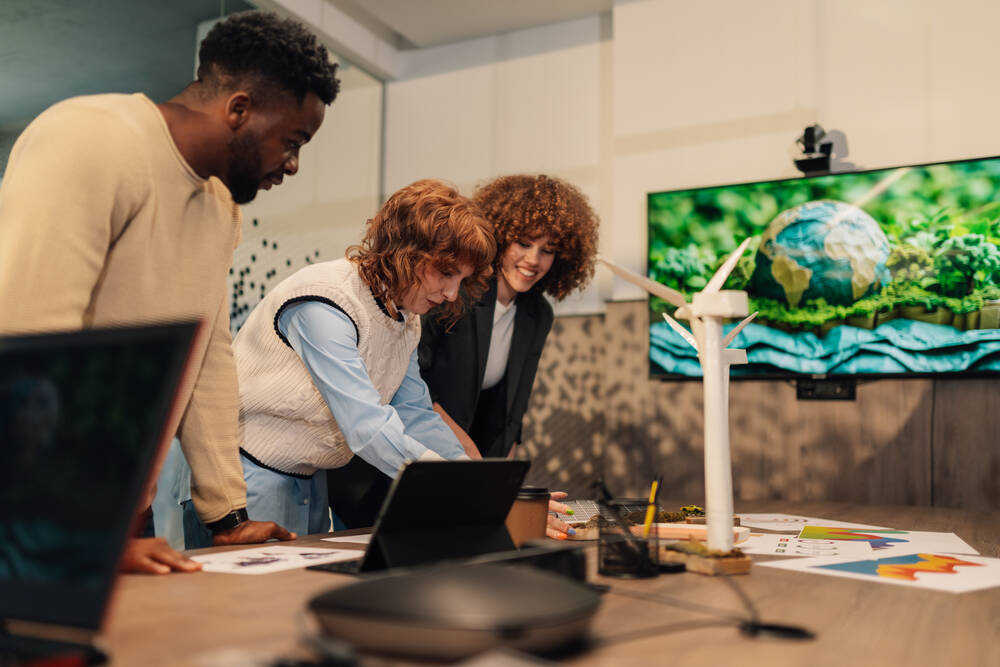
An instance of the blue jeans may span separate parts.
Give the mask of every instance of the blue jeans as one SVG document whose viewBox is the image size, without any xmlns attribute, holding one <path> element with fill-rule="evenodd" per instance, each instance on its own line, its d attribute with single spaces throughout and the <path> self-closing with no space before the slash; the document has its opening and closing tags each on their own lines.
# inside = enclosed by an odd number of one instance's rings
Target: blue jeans
<svg viewBox="0 0 1000 667">
<path fill-rule="evenodd" d="M 272 521 L 301 536 L 309 534 L 331 532 L 331 520 L 325 471 L 319 471 L 306 480 L 263 468 L 241 455 L 241 460 L 247 487 L 247 508 L 250 518 L 256 521 Z"/>
<path fill-rule="evenodd" d="M 183 509 L 185 499 L 190 505 L 190 469 L 180 447 L 180 441 L 174 437 L 157 481 L 157 489 L 152 505 L 154 526 L 156 536 L 165 538 L 173 549 L 196 548 L 186 544 Z M 210 546 L 211 539 L 203 546 Z"/>
<path fill-rule="evenodd" d="M 181 449 L 179 440 L 174 437 L 157 481 L 157 491 L 153 504 L 153 516 L 157 536 L 166 538 L 171 547 L 179 550 L 203 548 L 212 546 L 212 535 L 199 518 L 195 510 L 190 491 L 191 479 L 191 470 Z"/>
<path fill-rule="evenodd" d="M 309 479 L 301 479 L 262 468 L 241 455 L 244 477 L 247 482 L 247 508 L 250 519 L 257 521 L 272 521 L 299 535 L 330 531 L 330 518 L 325 471 L 320 471 Z M 196 549 L 212 546 L 212 535 L 196 513 L 190 492 L 190 469 L 175 437 L 161 472 L 158 484 L 157 499 L 154 503 L 154 517 L 158 535 L 166 537 L 174 548 Z M 343 524 L 334 516 L 334 522 L 338 529 L 344 529 Z"/>
</svg>

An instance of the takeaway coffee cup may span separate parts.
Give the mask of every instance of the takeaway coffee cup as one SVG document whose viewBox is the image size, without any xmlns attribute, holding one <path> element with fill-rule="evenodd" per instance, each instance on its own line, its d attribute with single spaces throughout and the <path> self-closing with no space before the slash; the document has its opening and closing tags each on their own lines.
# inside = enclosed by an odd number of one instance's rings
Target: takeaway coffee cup
<svg viewBox="0 0 1000 667">
<path fill-rule="evenodd" d="M 516 547 L 520 547 L 526 540 L 544 538 L 546 529 L 550 494 L 548 488 L 536 487 L 522 487 L 519 492 L 506 519 L 506 526 Z"/>
</svg>

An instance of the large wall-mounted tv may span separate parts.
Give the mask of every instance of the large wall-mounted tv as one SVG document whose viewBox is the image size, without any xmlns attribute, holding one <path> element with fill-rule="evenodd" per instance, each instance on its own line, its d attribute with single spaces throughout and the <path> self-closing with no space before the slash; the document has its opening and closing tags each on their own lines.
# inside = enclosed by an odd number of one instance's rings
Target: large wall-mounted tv
<svg viewBox="0 0 1000 667">
<path fill-rule="evenodd" d="M 746 290 L 758 318 L 741 332 L 731 346 L 747 349 L 749 365 L 732 367 L 732 377 L 754 379 L 781 378 L 1000 375 L 1000 157 L 651 193 L 648 197 L 648 276 L 690 296 L 700 290 L 729 253 L 747 236 L 753 241 L 724 288 Z M 697 354 L 661 317 L 674 308 L 657 297 L 649 298 L 651 377 L 666 379 L 700 378 Z"/>
</svg>

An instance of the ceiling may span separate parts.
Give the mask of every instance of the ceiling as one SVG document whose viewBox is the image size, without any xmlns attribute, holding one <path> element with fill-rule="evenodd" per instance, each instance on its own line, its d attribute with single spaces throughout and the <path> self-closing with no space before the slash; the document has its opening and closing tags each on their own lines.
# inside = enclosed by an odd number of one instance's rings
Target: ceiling
<svg viewBox="0 0 1000 667">
<path fill-rule="evenodd" d="M 611 11 L 614 0 L 328 0 L 381 36 L 385 36 L 387 31 L 397 36 L 400 47 L 423 48 L 590 16 Z"/>
</svg>

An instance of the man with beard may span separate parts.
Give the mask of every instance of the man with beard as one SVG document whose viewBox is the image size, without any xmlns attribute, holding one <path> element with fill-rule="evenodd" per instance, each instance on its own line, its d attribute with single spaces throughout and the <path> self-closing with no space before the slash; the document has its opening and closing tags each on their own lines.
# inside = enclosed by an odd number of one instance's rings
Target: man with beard
<svg viewBox="0 0 1000 667">
<path fill-rule="evenodd" d="M 200 518 L 212 529 L 215 544 L 246 543 L 295 537 L 277 524 L 249 520 L 237 439 L 238 391 L 229 330 L 227 274 L 240 233 L 239 204 L 251 201 L 259 189 L 269 189 L 297 171 L 299 149 L 316 133 L 340 86 L 326 50 L 301 24 L 259 11 L 234 15 L 212 28 L 200 47 L 197 79 L 169 101 L 157 105 L 143 94 L 83 96 L 60 102 L 36 117 L 13 146 L 0 195 L 0 334 L 79 329 L 200 318 L 211 334 L 199 338 L 192 353 L 194 373 L 179 390 L 183 413 L 171 428 L 177 432 L 191 467 L 193 499 Z M 163 540 L 132 540 L 122 565 L 127 569 L 155 573 L 201 567 L 170 549 Z"/>
</svg>

